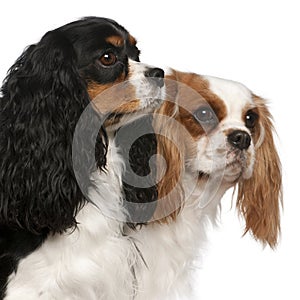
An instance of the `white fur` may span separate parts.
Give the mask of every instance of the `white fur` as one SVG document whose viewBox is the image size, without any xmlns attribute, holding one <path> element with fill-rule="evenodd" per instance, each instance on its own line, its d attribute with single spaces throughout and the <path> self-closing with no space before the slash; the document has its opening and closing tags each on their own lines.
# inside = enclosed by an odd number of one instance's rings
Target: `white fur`
<svg viewBox="0 0 300 300">
<path fill-rule="evenodd" d="M 247 165 L 239 165 L 229 166 L 236 158 L 230 150 L 230 146 L 227 141 L 227 130 L 241 130 L 251 135 L 250 131 L 245 125 L 243 113 L 246 107 L 249 109 L 255 106 L 253 100 L 252 94 L 250 90 L 242 84 L 234 81 L 208 76 L 204 76 L 202 77 L 208 81 L 210 90 L 222 100 L 226 107 L 227 116 L 220 123 L 218 126 L 218 130 L 209 135 L 201 137 L 198 142 L 197 149 L 197 155 L 191 164 L 195 170 L 200 170 L 209 174 L 212 173 L 216 174 L 217 173 L 229 182 L 234 182 L 240 174 L 244 178 L 248 178 L 251 176 L 255 159 L 255 146 L 252 141 L 249 148 L 245 152 L 245 162 L 247 159 Z"/>
<path fill-rule="evenodd" d="M 153 82 L 150 81 L 148 77 L 145 76 L 145 73 L 148 69 L 153 68 L 152 66 L 138 62 L 129 59 L 129 67 L 130 73 L 129 78 L 127 83 L 133 86 L 135 90 L 135 98 L 139 99 L 139 105 L 136 112 L 132 112 L 121 117 L 118 123 L 108 127 L 110 131 L 116 130 L 121 127 L 140 118 L 142 115 L 146 115 L 153 112 L 158 106 L 162 104 L 163 100 L 165 97 L 165 87 L 160 87 Z M 112 88 L 112 92 L 113 92 L 119 88 L 117 84 Z M 126 94 L 126 83 L 125 86 L 121 86 Z M 136 99 L 128 98 L 128 102 Z M 97 98 L 101 101 L 101 94 Z"/>
<path fill-rule="evenodd" d="M 44 243 L 39 248 L 19 262 L 16 273 L 10 275 L 7 286 L 5 300 L 17 300 L 21 299 L 36 300 L 97 300 L 101 299 L 118 300 L 134 299 L 136 291 L 136 280 L 133 267 L 139 265 L 142 260 L 133 239 L 123 235 L 123 225 L 126 218 L 126 212 L 123 208 L 122 187 L 121 181 L 124 163 L 115 146 L 113 130 L 128 122 L 138 118 L 143 114 L 154 110 L 162 101 L 164 88 L 158 86 L 145 79 L 145 72 L 149 66 L 136 62 L 130 61 L 130 75 L 129 80 L 136 90 L 136 99 L 140 99 L 138 112 L 129 115 L 108 132 L 109 138 L 109 146 L 107 157 L 106 171 L 97 171 L 90 176 L 96 187 L 90 189 L 88 197 L 91 201 L 82 208 L 76 217 L 79 227 L 63 234 L 57 234 L 48 237 Z"/>
<path fill-rule="evenodd" d="M 199 266 L 200 252 L 201 248 L 205 247 L 207 226 L 216 219 L 219 201 L 225 190 L 220 190 L 214 196 L 209 205 L 203 208 L 199 205 L 202 197 L 207 197 L 203 187 L 199 186 L 193 190 L 192 195 L 187 199 L 181 212 L 174 223 L 167 224 L 162 224 L 154 223 L 141 228 L 140 230 L 128 232 L 135 240 L 141 252 L 146 265 L 140 265 L 137 272 L 137 281 L 139 291 L 135 300 L 189 300 L 194 299 L 193 282 L 193 276 L 195 271 Z M 184 186 L 187 193 L 191 193 L 190 188 L 194 179 L 187 173 L 184 179 Z M 212 185 L 209 189 L 215 189 Z"/>
<path fill-rule="evenodd" d="M 249 104 L 253 104 L 252 96 L 251 92 L 247 87 L 242 84 L 238 82 L 211 76 L 201 76 L 208 81 L 210 90 L 215 94 L 221 99 L 223 100 L 226 106 L 228 112 L 228 116 L 233 120 L 234 119 L 241 121 L 241 112 L 245 107 L 245 106 Z"/>
<path fill-rule="evenodd" d="M 133 299 L 136 292 L 136 280 L 133 267 L 138 265 L 141 260 L 139 252 L 132 238 L 123 235 L 123 225 L 127 215 L 123 208 L 122 179 L 124 163 L 115 146 L 113 130 L 152 111 L 162 102 L 164 89 L 145 78 L 145 72 L 150 66 L 129 60 L 130 70 L 129 82 L 134 86 L 136 99 L 139 99 L 139 106 L 136 113 L 128 114 L 117 124 L 109 128 L 109 149 L 107 155 L 106 171 L 97 171 L 90 176 L 95 188 L 90 188 L 88 198 L 92 200 L 82 208 L 76 217 L 78 227 L 63 234 L 57 234 L 48 237 L 41 247 L 20 261 L 17 268 L 17 272 L 10 275 L 7 286 L 5 300 L 31 299 L 52 300 L 64 300 Z"/>
<path fill-rule="evenodd" d="M 129 63 L 130 75 L 129 82 L 136 88 L 135 93 L 137 98 L 140 99 L 140 107 L 149 111 L 153 111 L 153 109 L 158 107 L 162 102 L 163 97 L 164 99 L 164 87 L 161 88 L 149 80 L 149 78 L 145 77 L 145 72 L 146 70 L 154 67 L 134 61 L 129 59 Z"/>
<path fill-rule="evenodd" d="M 188 161 L 185 174 L 181 183 L 187 196 L 183 208 L 175 221 L 168 224 L 153 223 L 134 230 L 126 228 L 126 236 L 123 235 L 123 223 L 126 213 L 122 208 L 121 187 L 121 175 L 123 171 L 123 163 L 111 138 L 108 159 L 107 173 L 95 173 L 92 178 L 97 184 L 97 188 L 89 192 L 95 205 L 87 204 L 78 214 L 79 227 L 69 234 L 50 236 L 43 245 L 33 253 L 20 261 L 17 273 L 10 276 L 6 300 L 28 299 L 55 300 L 92 300 L 96 299 L 117 300 L 177 300 L 193 300 L 192 280 L 194 271 L 198 264 L 200 249 L 205 246 L 208 223 L 215 223 L 221 198 L 231 184 L 230 178 L 237 176 L 232 170 L 226 170 L 226 143 L 224 134 L 222 129 L 210 141 L 201 139 L 197 142 L 198 155 Z M 251 103 L 248 92 L 243 86 L 218 79 L 209 78 L 212 90 L 223 99 L 229 113 L 219 128 L 245 128 L 241 118 L 241 111 L 246 104 Z M 195 173 L 206 165 L 208 171 L 214 171 L 206 184 L 200 181 L 195 185 Z M 220 150 L 220 165 L 214 161 L 214 155 Z M 225 168 L 225 173 L 216 172 L 221 168 Z M 231 92 L 235 95 L 235 100 L 230 98 Z M 254 156 L 254 146 L 249 153 Z M 211 168 L 212 164 L 219 167 Z"/>
<path fill-rule="evenodd" d="M 122 200 L 120 190 L 120 176 L 122 172 L 123 164 L 112 141 L 110 142 L 107 173 L 102 172 L 93 174 L 93 180 L 97 182 L 99 188 L 90 192 L 95 205 L 89 203 L 82 208 L 77 217 L 78 228 L 62 235 L 56 235 L 48 237 L 41 247 L 20 261 L 17 272 L 10 276 L 5 300 L 33 299 L 64 300 L 132 299 L 135 289 L 135 279 L 132 272 L 131 267 L 140 258 L 131 239 L 122 235 L 122 225 L 119 220 L 124 218 L 125 213 L 122 209 Z M 118 288 L 119 284 L 123 288 Z"/>
<path fill-rule="evenodd" d="M 213 77 L 204 77 L 209 82 L 211 90 L 223 100 L 228 113 L 226 118 L 219 125 L 218 130 L 208 136 L 202 136 L 196 143 L 197 155 L 191 158 L 185 157 L 185 172 L 182 183 L 186 197 L 183 207 L 175 221 L 168 224 L 153 223 L 133 231 L 129 230 L 128 234 L 134 238 L 141 252 L 146 265 L 141 265 L 137 270 L 138 295 L 135 300 L 156 300 L 193 299 L 193 291 L 192 287 L 194 270 L 197 266 L 200 257 L 201 251 L 205 246 L 207 225 L 216 223 L 218 210 L 220 206 L 220 200 L 226 191 L 243 172 L 244 177 L 251 176 L 254 162 L 254 148 L 253 143 L 249 148 L 246 155 L 250 158 L 246 169 L 242 170 L 240 166 L 232 168 L 227 165 L 235 160 L 234 154 L 228 154 L 229 148 L 225 131 L 229 129 L 241 129 L 249 133 L 242 119 L 242 113 L 245 107 L 253 105 L 251 92 L 241 84 Z M 196 183 L 198 171 L 206 171 L 211 174 L 208 180 Z"/>
</svg>

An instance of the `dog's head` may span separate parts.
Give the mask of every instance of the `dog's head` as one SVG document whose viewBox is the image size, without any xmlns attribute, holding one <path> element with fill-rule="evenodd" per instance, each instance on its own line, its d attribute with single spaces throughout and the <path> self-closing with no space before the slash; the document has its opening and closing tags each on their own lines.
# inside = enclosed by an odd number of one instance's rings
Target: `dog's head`
<svg viewBox="0 0 300 300">
<path fill-rule="evenodd" d="M 76 54 L 78 71 L 80 75 L 87 84 L 87 90 L 94 107 L 106 120 L 104 124 L 106 127 L 113 125 L 114 129 L 129 122 L 138 117 L 139 113 L 150 111 L 157 107 L 161 104 L 162 95 L 164 84 L 164 70 L 140 63 L 139 59 L 140 51 L 136 45 L 136 39 L 125 29 L 114 21 L 109 19 L 97 18 L 87 18 L 80 21 L 65 25 L 57 30 L 62 33 L 67 40 L 70 41 Z"/>
<path fill-rule="evenodd" d="M 274 247 L 280 230 L 279 219 L 279 205 L 281 197 L 281 177 L 280 162 L 273 142 L 271 117 L 264 100 L 254 94 L 242 84 L 227 80 L 188 73 L 172 71 L 167 80 L 167 94 L 170 101 L 166 101 L 158 111 L 155 124 L 158 134 L 159 154 L 163 155 L 167 163 L 164 167 L 165 175 L 158 184 L 160 197 L 164 197 L 162 207 L 166 206 L 167 211 L 174 210 L 169 216 L 175 218 L 183 203 L 185 196 L 180 187 L 185 173 L 195 177 L 198 185 L 204 185 L 209 181 L 217 183 L 211 193 L 216 193 L 218 189 L 225 190 L 234 185 L 238 185 L 238 196 L 237 205 L 246 221 L 246 232 L 251 231 L 255 238 Z M 170 198 L 174 189 L 178 191 L 174 194 L 182 196 Z"/>
<path fill-rule="evenodd" d="M 136 41 L 127 30 L 112 20 L 102 18 L 90 17 L 63 26 L 45 34 L 39 42 L 28 47 L 11 68 L 3 84 L 0 113 L 1 134 L 0 139 L 1 172 L 0 179 L 0 224 L 24 228 L 37 233 L 47 230 L 58 233 L 76 224 L 75 217 L 79 208 L 86 201 L 85 196 L 91 183 L 88 178 L 98 165 L 100 169 L 106 166 L 107 138 L 106 131 L 108 127 L 114 129 L 139 117 L 141 113 L 153 110 L 160 104 L 164 83 L 164 70 L 143 65 L 139 61 L 139 51 L 136 45 Z M 74 149 L 80 154 L 74 157 Z M 76 175 L 74 169 L 81 169 Z M 77 181 L 81 182 L 80 188 Z"/>
</svg>

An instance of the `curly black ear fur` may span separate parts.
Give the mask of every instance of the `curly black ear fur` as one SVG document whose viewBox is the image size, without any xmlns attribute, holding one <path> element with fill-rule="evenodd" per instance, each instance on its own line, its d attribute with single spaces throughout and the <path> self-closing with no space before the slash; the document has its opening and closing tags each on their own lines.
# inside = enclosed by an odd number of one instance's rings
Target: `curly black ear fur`
<svg viewBox="0 0 300 300">
<path fill-rule="evenodd" d="M 49 230 L 54 233 L 63 231 L 76 225 L 75 217 L 78 210 L 86 200 L 84 196 L 87 191 L 89 183 L 86 179 L 96 166 L 93 162 L 94 155 L 90 155 L 91 149 L 95 149 L 93 137 L 77 141 L 79 149 L 82 149 L 81 162 L 76 163 L 83 167 L 82 178 L 75 178 L 72 159 L 72 141 L 75 128 L 80 116 L 90 101 L 84 80 L 80 77 L 77 67 L 77 57 L 72 45 L 62 32 L 55 30 L 46 34 L 38 44 L 30 46 L 20 57 L 12 67 L 3 85 L 0 112 L 0 225 L 26 229 L 33 233 L 39 233 Z M 100 137 L 97 147 L 98 166 L 103 167 L 105 163 L 106 145 Z M 99 122 L 96 112 L 83 126 L 88 137 L 88 128 L 96 128 L 92 125 Z M 80 190 L 77 180 L 81 179 L 85 181 Z"/>
<path fill-rule="evenodd" d="M 156 166 L 150 161 L 151 157 L 157 153 L 157 146 L 156 137 L 153 132 L 152 123 L 152 116 L 146 116 L 127 125 L 122 128 L 122 134 L 117 134 L 116 144 L 120 146 L 120 150 L 122 155 L 125 160 L 125 171 L 122 178 L 123 180 L 124 205 L 128 213 L 128 220 L 127 224 L 132 228 L 145 223 L 151 219 L 156 208 L 157 193 L 156 178 Z"/>
</svg>

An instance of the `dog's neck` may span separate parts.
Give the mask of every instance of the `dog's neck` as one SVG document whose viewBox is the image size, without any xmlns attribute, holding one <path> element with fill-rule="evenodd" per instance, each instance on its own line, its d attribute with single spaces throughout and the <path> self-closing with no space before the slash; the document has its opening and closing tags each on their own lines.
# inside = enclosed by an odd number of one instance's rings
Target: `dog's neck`
<svg viewBox="0 0 300 300">
<path fill-rule="evenodd" d="M 113 220 L 114 219 L 119 222 L 125 221 L 126 220 L 124 211 L 123 210 L 121 191 L 122 187 L 122 179 L 121 175 L 124 170 L 124 163 L 122 158 L 119 153 L 118 147 L 116 147 L 114 139 L 114 135 L 112 132 L 108 134 L 108 139 L 107 162 L 105 170 L 97 170 L 92 174 L 90 179 L 93 183 L 89 191 L 88 197 L 91 201 L 92 205 L 96 206 L 101 212 L 105 216 Z"/>
<path fill-rule="evenodd" d="M 180 299 L 192 299 L 188 288 L 192 269 L 198 264 L 199 250 L 206 242 L 206 236 L 207 232 L 206 227 L 208 222 L 214 224 L 218 211 L 220 200 L 227 188 L 223 185 L 217 186 L 217 182 L 218 178 L 212 179 L 206 182 L 202 181 L 194 181 L 191 173 L 186 172 L 180 182 L 184 191 L 186 197 L 183 206 L 174 220 L 170 218 L 168 223 L 153 222 L 134 230 L 130 230 L 126 233 L 135 240 L 144 259 L 146 266 L 142 264 L 136 266 L 136 274 L 139 289 L 143 291 L 146 295 L 151 295 L 153 299 L 175 299 L 178 291 L 183 292 Z M 137 298 L 138 300 L 142 299 L 142 294 Z M 183 296 L 190 295 L 190 298 Z"/>
<path fill-rule="evenodd" d="M 208 216 L 212 222 L 215 220 L 222 198 L 225 193 L 232 185 L 232 184 L 224 182 L 223 178 L 219 176 L 209 176 L 209 177 L 200 179 L 190 172 L 185 172 L 182 181 L 182 185 L 184 192 L 184 203 L 182 211 L 179 213 L 185 213 L 186 210 L 194 211 L 195 214 L 199 215 L 199 218 L 204 215 Z"/>
</svg>

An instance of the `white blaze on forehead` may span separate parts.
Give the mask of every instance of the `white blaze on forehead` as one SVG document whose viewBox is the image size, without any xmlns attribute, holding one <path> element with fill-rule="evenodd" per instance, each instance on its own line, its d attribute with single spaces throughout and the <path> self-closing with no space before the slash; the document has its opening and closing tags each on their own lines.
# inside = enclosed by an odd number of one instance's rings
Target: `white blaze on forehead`
<svg viewBox="0 0 300 300">
<path fill-rule="evenodd" d="M 222 79 L 220 78 L 207 76 L 203 76 L 209 83 L 209 87 L 211 91 L 224 101 L 227 111 L 227 118 L 234 119 L 241 122 L 242 113 L 246 107 L 250 107 L 254 103 L 252 98 L 252 94 L 250 90 L 242 84 L 234 81 Z"/>
<path fill-rule="evenodd" d="M 131 79 L 141 79 L 139 78 L 144 77 L 144 73 L 149 66 L 145 64 L 129 59 L 128 61 L 129 63 L 130 74 Z"/>
</svg>

